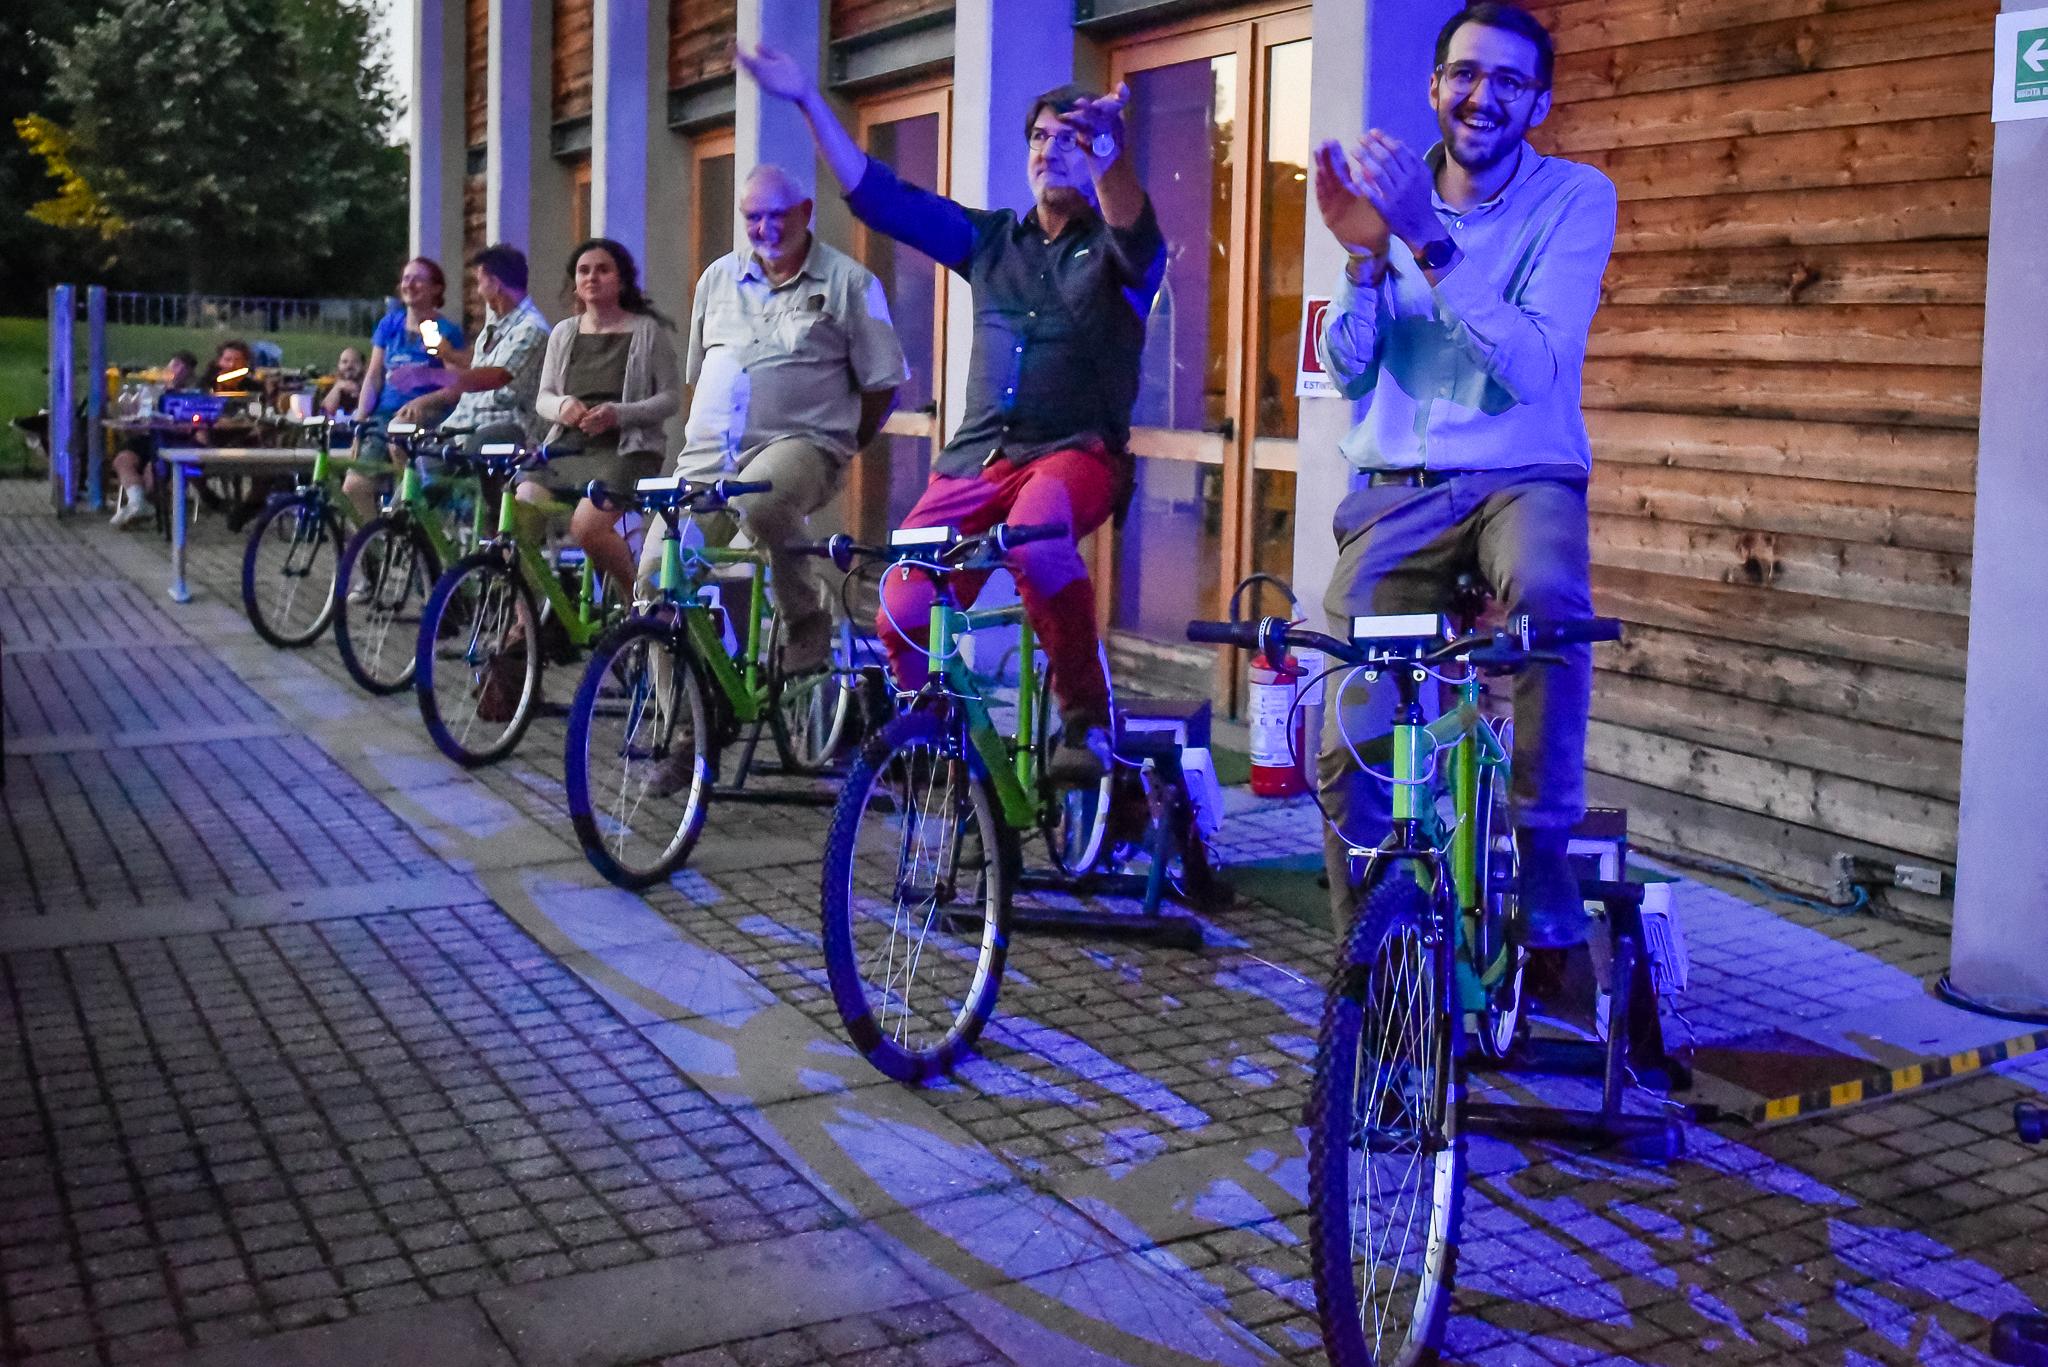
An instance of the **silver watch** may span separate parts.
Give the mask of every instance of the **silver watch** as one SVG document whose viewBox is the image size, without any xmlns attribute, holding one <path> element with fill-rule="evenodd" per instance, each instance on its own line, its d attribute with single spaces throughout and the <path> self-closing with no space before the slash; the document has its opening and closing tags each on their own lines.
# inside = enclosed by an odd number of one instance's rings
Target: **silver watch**
<svg viewBox="0 0 2048 1367">
<path fill-rule="evenodd" d="M 1115 155 L 1118 149 L 1117 139 L 1107 130 L 1097 132 L 1089 147 L 1096 159 L 1107 159 Z"/>
</svg>

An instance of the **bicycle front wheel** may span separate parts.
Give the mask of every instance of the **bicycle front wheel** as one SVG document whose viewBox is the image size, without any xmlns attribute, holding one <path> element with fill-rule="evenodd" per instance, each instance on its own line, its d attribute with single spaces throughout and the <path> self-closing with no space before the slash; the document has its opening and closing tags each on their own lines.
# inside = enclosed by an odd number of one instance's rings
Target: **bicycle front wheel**
<svg viewBox="0 0 2048 1367">
<path fill-rule="evenodd" d="M 1463 1139 L 1457 1121 L 1460 1100 L 1447 927 L 1437 926 L 1430 895 L 1398 864 L 1365 900 L 1325 1006 L 1309 1112 L 1309 1198 L 1313 1276 L 1326 1351 L 1333 1367 L 1402 1367 L 1435 1361 L 1451 1296 L 1464 1177 Z"/>
<path fill-rule="evenodd" d="M 441 565 L 428 539 L 407 522 L 380 514 L 351 538 L 343 553 L 336 587 L 335 642 L 344 666 L 359 685 L 375 695 L 397 693 L 411 684 L 415 672 L 419 625 L 429 594 L 441 575 Z"/>
<path fill-rule="evenodd" d="M 496 761 L 515 749 L 539 703 L 541 670 L 538 611 L 529 588 L 498 552 L 487 550 L 464 558 L 441 577 L 429 599 L 418 633 L 414 685 L 425 727 L 441 752 L 469 768 Z"/>
<path fill-rule="evenodd" d="M 680 629 L 656 618 L 632 618 L 613 630 L 596 649 L 580 682 L 569 719 L 565 777 L 571 816 L 587 858 L 609 881 L 627 888 L 644 888 L 664 880 L 684 863 L 702 830 L 712 784 L 707 704 L 701 678 Z"/>
<path fill-rule="evenodd" d="M 842 789 L 825 847 L 822 890 L 824 952 L 833 999 L 852 1041 L 878 1070 L 900 1081 L 917 1083 L 946 1073 L 974 1043 L 994 1008 L 1006 951 L 1006 923 L 1016 861 L 1014 833 L 1001 823 L 991 783 L 976 767 L 950 713 L 919 710 L 897 717 L 866 746 Z"/>
<path fill-rule="evenodd" d="M 251 527 L 243 558 L 241 591 L 245 613 L 261 639 L 278 648 L 298 648 L 311 644 L 325 631 L 333 617 L 342 540 L 340 527 L 332 511 L 312 494 L 304 493 L 266 508 Z"/>
</svg>

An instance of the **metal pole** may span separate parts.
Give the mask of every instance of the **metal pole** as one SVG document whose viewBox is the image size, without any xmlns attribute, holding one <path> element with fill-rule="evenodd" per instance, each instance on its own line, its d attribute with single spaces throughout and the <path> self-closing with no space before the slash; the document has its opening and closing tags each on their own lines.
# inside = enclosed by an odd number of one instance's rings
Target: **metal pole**
<svg viewBox="0 0 2048 1367">
<path fill-rule="evenodd" d="M 106 318 L 107 292 L 103 285 L 88 286 L 87 303 L 89 336 L 86 402 L 87 498 L 91 508 L 99 512 L 104 506 L 104 463 L 107 349 L 106 342 Z"/>
<path fill-rule="evenodd" d="M 53 508 L 61 515 L 70 512 L 76 499 L 76 483 L 73 454 L 73 349 L 74 287 L 60 283 L 51 290 L 49 313 L 48 385 L 48 445 Z"/>
</svg>

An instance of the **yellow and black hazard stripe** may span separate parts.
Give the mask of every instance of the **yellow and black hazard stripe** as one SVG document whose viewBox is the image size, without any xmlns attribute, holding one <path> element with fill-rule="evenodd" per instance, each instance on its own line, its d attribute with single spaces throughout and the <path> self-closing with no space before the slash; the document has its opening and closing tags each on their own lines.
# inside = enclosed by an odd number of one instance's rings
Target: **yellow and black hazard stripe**
<svg viewBox="0 0 2048 1367">
<path fill-rule="evenodd" d="M 1795 1095 L 1768 1099 L 1748 1109 L 1742 1117 L 1755 1124 L 1782 1122 L 1905 1092 L 1972 1073 L 2017 1057 L 2048 1050 L 2048 1029 L 2002 1042 L 1933 1059 Z"/>
</svg>

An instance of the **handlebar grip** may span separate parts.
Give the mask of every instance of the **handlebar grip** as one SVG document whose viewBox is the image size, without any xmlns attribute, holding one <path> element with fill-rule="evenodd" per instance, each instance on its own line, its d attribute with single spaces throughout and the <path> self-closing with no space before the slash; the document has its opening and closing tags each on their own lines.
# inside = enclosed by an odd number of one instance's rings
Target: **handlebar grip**
<svg viewBox="0 0 2048 1367">
<path fill-rule="evenodd" d="M 1066 537 L 1069 530 L 1065 524 L 1006 524 L 995 530 L 999 541 L 1004 547 L 1012 547 L 1030 543 Z"/>
<path fill-rule="evenodd" d="M 1622 633 L 1622 622 L 1617 618 L 1589 618 L 1579 620 L 1549 623 L 1533 622 L 1529 625 L 1527 637 L 1531 649 L 1571 644 L 1608 642 L 1620 640 Z"/>
<path fill-rule="evenodd" d="M 1190 621 L 1186 628 L 1186 636 L 1189 641 L 1202 644 L 1231 645 L 1250 650 L 1257 649 L 1260 626 L 1259 621 L 1243 622 Z"/>
<path fill-rule="evenodd" d="M 721 479 L 713 486 L 721 498 L 728 500 L 745 495 L 770 492 L 774 485 L 769 481 L 738 481 Z"/>
</svg>

